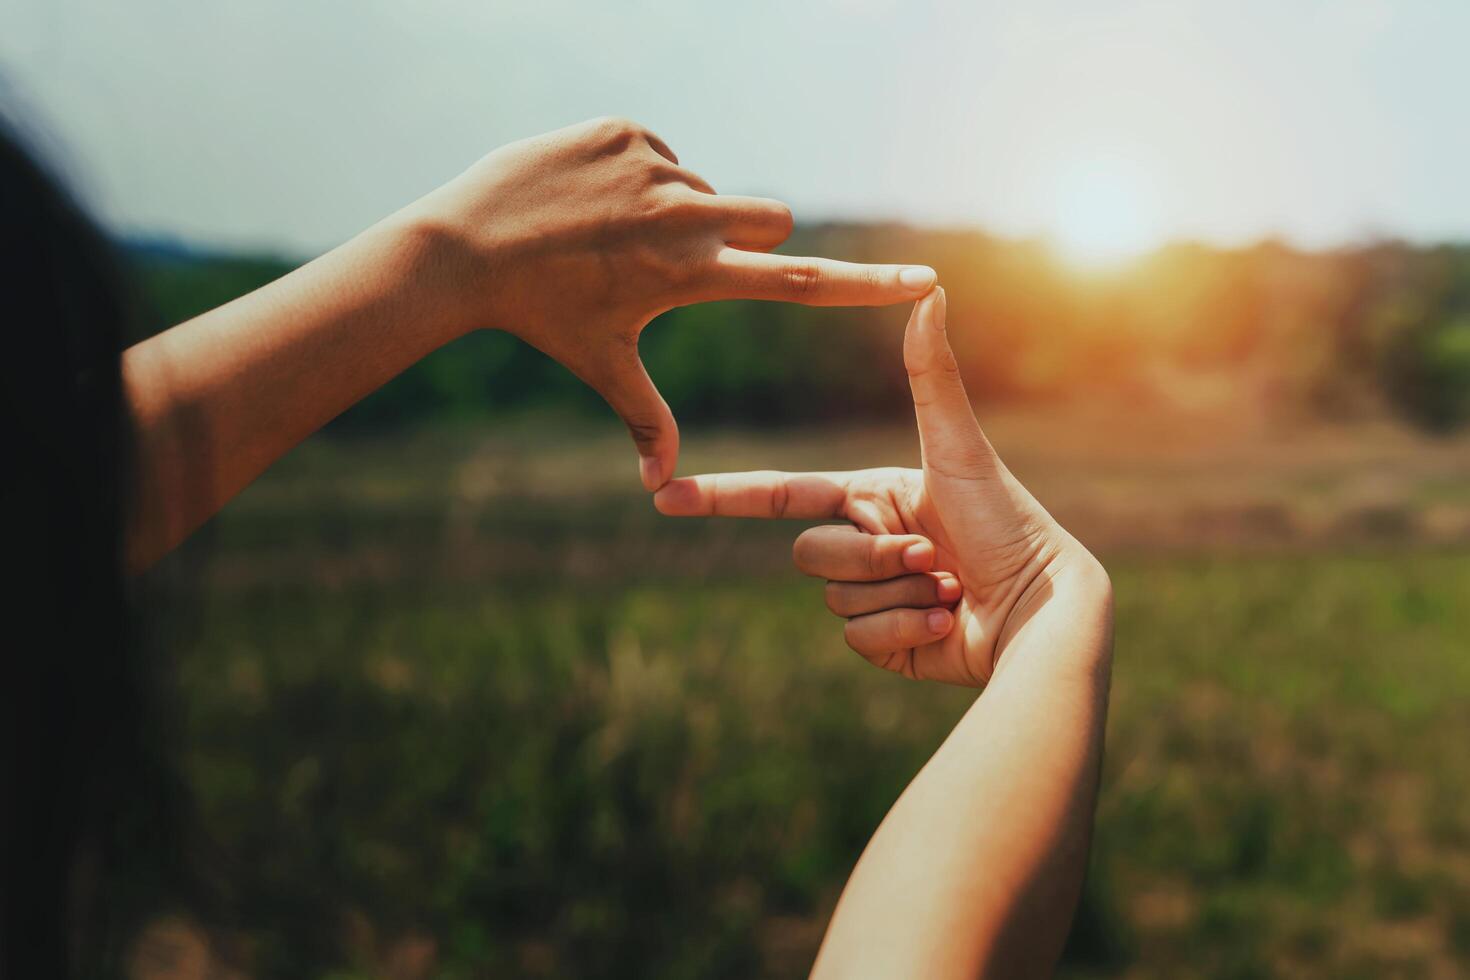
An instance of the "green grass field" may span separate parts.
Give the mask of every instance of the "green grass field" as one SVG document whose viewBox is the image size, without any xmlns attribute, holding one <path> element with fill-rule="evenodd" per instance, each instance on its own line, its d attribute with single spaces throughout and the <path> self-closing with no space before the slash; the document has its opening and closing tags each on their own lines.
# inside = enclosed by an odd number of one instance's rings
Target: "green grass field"
<svg viewBox="0 0 1470 980">
<path fill-rule="evenodd" d="M 306 446 L 248 492 L 157 584 L 179 641 L 188 766 L 238 914 L 240 961 L 257 976 L 802 977 L 848 870 L 887 807 L 969 703 L 974 693 L 915 684 L 869 668 L 847 650 L 816 584 L 789 571 L 789 544 L 801 525 L 667 521 L 633 488 L 633 457 L 616 432 L 563 436 L 541 422 L 492 435 L 465 431 Z M 1086 432 L 1066 437 L 1020 420 L 991 430 L 1021 476 L 1108 561 L 1118 596 L 1117 658 L 1093 867 L 1063 975 L 1074 977 L 1451 977 L 1470 970 L 1470 468 L 1466 447 L 1373 432 L 1305 439 L 1312 451 L 1227 437 L 1193 454 L 1145 438 L 1090 459 Z M 684 468 L 908 462 L 912 437 L 900 431 L 693 438 Z"/>
</svg>

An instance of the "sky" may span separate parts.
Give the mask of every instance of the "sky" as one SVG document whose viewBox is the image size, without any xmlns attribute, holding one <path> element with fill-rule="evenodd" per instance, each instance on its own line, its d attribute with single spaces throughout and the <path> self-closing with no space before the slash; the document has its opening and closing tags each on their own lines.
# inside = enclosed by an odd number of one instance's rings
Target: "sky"
<svg viewBox="0 0 1470 980">
<path fill-rule="evenodd" d="M 781 197 L 801 220 L 878 219 L 941 226 L 978 225 L 1001 235 L 1043 236 L 1085 254 L 1140 250 L 1178 236 L 1234 245 L 1276 235 L 1310 248 L 1391 235 L 1418 240 L 1470 239 L 1470 6 L 1468 0 L 1024 0 L 741 0 L 538 0 L 524 3 L 451 0 L 0 0 L 0 99 L 19 109 L 91 204 L 122 234 L 163 234 L 206 245 L 310 253 L 327 249 L 450 177 L 500 143 L 602 114 L 627 115 L 651 127 L 721 191 Z"/>
</svg>

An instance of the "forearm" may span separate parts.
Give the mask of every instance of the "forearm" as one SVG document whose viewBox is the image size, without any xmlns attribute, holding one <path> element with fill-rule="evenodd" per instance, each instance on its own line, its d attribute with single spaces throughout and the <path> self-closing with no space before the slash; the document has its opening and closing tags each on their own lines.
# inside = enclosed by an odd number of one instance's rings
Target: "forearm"
<svg viewBox="0 0 1470 980">
<path fill-rule="evenodd" d="M 1079 599 L 1050 598 L 1044 615 L 1036 615 L 1016 632 L 989 686 L 890 811 L 859 862 L 841 899 L 814 971 L 815 976 L 1031 977 L 1053 968 L 1072 917 L 1086 865 L 1104 731 L 1111 652 L 1111 597 L 1105 574 L 1089 566 L 1080 571 Z"/>
<path fill-rule="evenodd" d="M 142 570 L 167 553 L 294 445 L 413 363 L 463 331 L 446 312 L 426 300 L 443 291 L 416 285 L 439 274 L 430 258 L 431 226 L 405 211 L 382 222 L 342 246 L 257 291 L 127 349 L 123 357 L 124 390 L 135 427 L 134 482 L 126 548 L 131 570 Z"/>
</svg>

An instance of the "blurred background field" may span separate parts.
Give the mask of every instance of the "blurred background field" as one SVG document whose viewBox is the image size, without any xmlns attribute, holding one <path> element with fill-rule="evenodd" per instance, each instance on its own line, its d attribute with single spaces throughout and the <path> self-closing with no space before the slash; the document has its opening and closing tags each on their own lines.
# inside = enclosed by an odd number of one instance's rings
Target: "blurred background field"
<svg viewBox="0 0 1470 980">
<path fill-rule="evenodd" d="M 174 637 L 186 720 L 183 744 L 227 915 L 218 948 L 251 977 L 804 976 L 839 888 L 872 828 L 974 695 L 906 682 L 868 667 L 846 649 L 818 585 L 791 570 L 788 547 L 802 524 L 662 519 L 638 488 L 627 435 L 531 352 L 490 336 L 452 347 L 280 463 L 156 578 L 159 626 Z M 1063 973 L 1066 977 L 1456 977 L 1470 968 L 1470 439 L 1411 425 L 1369 370 L 1329 410 L 1242 394 L 1259 376 L 1229 369 L 1257 352 L 1195 362 L 1196 375 L 1224 378 L 1223 408 L 1099 383 L 1090 402 L 986 384 L 984 359 L 1004 343 L 1005 323 L 953 318 L 983 422 L 1012 468 L 1110 567 L 1118 595 L 1117 660 L 1093 866 Z M 734 422 L 751 400 L 670 396 L 684 421 L 683 472 L 754 468 L 826 469 L 914 463 L 918 449 L 905 411 L 882 386 L 853 385 L 853 417 L 796 427 Z M 651 327 L 650 346 L 786 318 L 785 338 L 819 380 L 865 377 L 823 357 L 856 358 L 882 375 L 897 369 L 900 313 L 873 314 L 853 326 L 776 307 L 739 306 L 737 323 L 691 319 Z M 454 383 L 485 391 L 540 371 L 553 392 L 535 411 L 453 410 Z M 156 922 L 138 952 L 141 973 L 181 975 L 200 934 L 183 918 Z M 404 392 L 441 391 L 438 417 L 394 417 Z M 731 364 L 692 356 L 679 361 L 692 392 Z M 168 284 L 154 269 L 159 304 L 186 302 Z M 214 281 L 194 259 L 186 275 Z"/>
<path fill-rule="evenodd" d="M 1118 598 L 1117 658 L 1094 861 L 1063 971 L 1066 978 L 1453 977 L 1470 975 L 1470 133 L 1464 122 L 1465 1 L 919 0 L 352 3 L 12 0 L 0 21 L 0 99 L 133 259 L 157 331 L 268 282 L 445 182 L 496 145 L 611 112 L 647 124 L 720 192 L 780 197 L 799 222 L 785 253 L 933 265 L 948 291 L 952 338 L 980 417 L 1014 471 L 1111 569 Z M 884 811 L 974 696 L 881 675 L 846 650 L 818 586 L 789 568 L 796 525 L 663 520 L 637 487 L 633 450 L 595 394 L 509 335 L 485 332 L 458 341 L 397 379 L 283 460 L 145 584 L 153 651 L 176 662 L 182 756 L 205 840 L 179 857 L 211 887 L 180 896 L 140 873 L 135 975 L 174 978 L 793 977 L 804 975 L 842 881 Z M 644 331 L 640 352 L 683 425 L 682 471 L 912 464 L 917 454 L 898 343 L 905 310 L 820 310 L 736 302 L 672 311 Z"/>
</svg>

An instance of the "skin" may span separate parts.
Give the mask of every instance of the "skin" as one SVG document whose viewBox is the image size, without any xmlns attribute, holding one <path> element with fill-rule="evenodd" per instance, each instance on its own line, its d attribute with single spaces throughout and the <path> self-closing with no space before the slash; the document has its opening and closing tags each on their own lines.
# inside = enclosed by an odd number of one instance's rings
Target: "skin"
<svg viewBox="0 0 1470 980">
<path fill-rule="evenodd" d="M 428 353 L 475 329 L 505 329 L 553 357 L 604 396 L 626 423 L 639 450 L 641 482 L 651 491 L 675 474 L 678 427 L 638 357 L 638 336 L 652 318 L 676 306 L 744 297 L 822 305 L 879 305 L 915 299 L 933 286 L 935 273 L 926 267 L 878 266 L 767 254 L 793 230 L 790 210 L 775 200 L 718 195 L 653 133 L 625 119 L 599 119 L 501 147 L 447 184 L 341 246 L 255 292 L 140 343 L 123 354 L 124 389 L 136 428 L 136 475 L 126 543 L 130 570 L 143 570 L 170 550 L 302 439 Z"/>
<path fill-rule="evenodd" d="M 1034 977 L 1054 969 L 1076 905 L 1086 864 L 1102 750 L 1112 646 L 1111 586 L 1102 566 L 1041 507 L 1001 462 L 975 420 L 947 340 L 943 290 L 936 290 L 916 305 L 903 345 L 924 457 L 922 470 L 884 469 L 822 474 L 749 473 L 702 476 L 673 481 L 655 494 L 663 514 L 848 520 L 851 527 L 814 527 L 798 537 L 793 554 L 800 570 L 829 580 L 826 601 L 842 617 L 849 646 L 875 665 L 918 679 L 985 687 L 983 692 L 887 815 L 856 866 L 836 910 L 812 974 L 818 977 Z"/>
<path fill-rule="evenodd" d="M 627 423 L 640 453 L 640 476 L 664 513 L 847 519 L 854 527 L 815 528 L 798 538 L 794 555 L 803 571 L 829 579 L 828 605 L 845 618 L 848 643 L 874 663 L 909 676 L 988 687 L 884 820 L 851 877 L 813 973 L 823 976 L 1031 976 L 1053 965 L 1077 898 L 1091 824 L 1110 662 L 1110 591 L 1102 568 L 1042 510 L 999 461 L 973 417 L 943 332 L 943 294 L 935 290 L 917 307 L 904 344 L 925 456 L 923 470 L 872 470 L 846 474 L 742 474 L 671 481 L 679 445 L 674 419 L 638 360 L 637 338 L 653 316 L 679 305 L 735 297 L 827 305 L 872 305 L 917 298 L 932 288 L 935 273 L 923 267 L 867 266 L 766 254 L 792 230 L 790 212 L 777 201 L 718 196 L 653 134 L 627 120 L 598 120 L 501 148 L 444 187 L 275 283 L 131 348 L 123 357 L 124 388 L 136 429 L 136 477 L 127 540 L 130 567 L 142 570 L 173 547 L 301 439 L 435 348 L 476 329 L 506 329 L 561 362 L 604 396 Z"/>
</svg>

